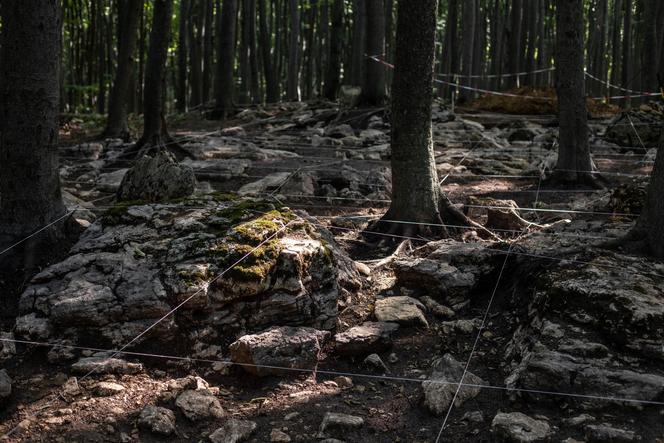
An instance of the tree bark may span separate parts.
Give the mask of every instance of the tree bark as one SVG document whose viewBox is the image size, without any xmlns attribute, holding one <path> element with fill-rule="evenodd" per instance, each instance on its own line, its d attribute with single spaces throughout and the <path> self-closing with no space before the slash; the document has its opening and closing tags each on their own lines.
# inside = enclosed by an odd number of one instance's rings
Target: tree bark
<svg viewBox="0 0 664 443">
<path fill-rule="evenodd" d="M 664 198 L 662 198 L 662 191 L 664 188 L 664 150 L 660 148 L 657 153 L 654 168 L 651 174 L 646 202 L 642 213 L 638 220 L 634 229 L 629 235 L 633 238 L 642 241 L 645 250 L 660 259 L 664 259 L 664 222 Z"/>
<path fill-rule="evenodd" d="M 299 84 L 300 62 L 301 55 L 300 42 L 300 19 L 299 0 L 289 0 L 290 29 L 288 61 L 287 90 L 287 99 L 293 101 L 299 101 Z"/>
<path fill-rule="evenodd" d="M 2 34 L 0 62 L 0 250 L 56 220 L 65 214 L 60 187 L 57 149 L 59 98 L 59 74 L 61 31 L 60 0 L 46 0 L 35 2 L 28 7 L 21 0 L 3 0 L 0 4 L 0 14 L 2 21 Z M 40 239 L 56 239 L 62 225 L 56 224 L 48 231 L 40 235 Z"/>
<path fill-rule="evenodd" d="M 143 0 L 128 0 L 122 3 L 122 9 L 118 11 L 119 17 L 118 32 L 118 61 L 112 90 L 109 99 L 109 106 L 107 124 L 103 136 L 111 138 L 121 138 L 126 141 L 130 139 L 130 134 L 127 123 L 127 103 L 133 96 L 130 92 L 130 84 L 133 73 L 134 61 L 134 53 L 137 41 L 137 29 L 143 6 Z"/>
<path fill-rule="evenodd" d="M 658 10 L 660 6 L 660 0 L 649 0 L 645 1 L 644 21 L 643 25 L 644 29 L 644 41 L 641 64 L 643 71 L 643 77 L 642 90 L 649 91 L 656 91 L 659 85 L 657 77 L 658 63 L 657 26 Z"/>
<path fill-rule="evenodd" d="M 162 124 L 164 113 L 164 106 L 163 95 L 164 90 L 166 61 L 170 38 L 172 13 L 173 9 L 173 0 L 155 0 L 153 13 L 152 28 L 150 34 L 150 41 L 146 68 L 144 90 L 144 123 L 143 134 L 137 145 L 140 149 L 145 146 L 159 147 L 164 145 L 165 128 Z"/>
<path fill-rule="evenodd" d="M 329 57 L 328 68 L 325 75 L 324 92 L 324 96 L 329 100 L 335 100 L 339 87 L 341 71 L 341 61 L 343 42 L 343 26 L 344 4 L 344 0 L 334 0 L 332 7 L 332 11 L 330 32 Z"/>
<path fill-rule="evenodd" d="M 271 36 L 271 27 L 267 18 L 267 0 L 258 0 L 260 37 L 260 42 L 265 80 L 266 100 L 269 103 L 273 103 L 279 100 L 279 95 L 278 82 L 271 52 L 272 43 Z"/>
<path fill-rule="evenodd" d="M 473 62 L 473 55 L 475 47 L 476 1 L 474 0 L 466 0 L 462 2 L 462 24 L 463 32 L 462 41 L 463 45 L 462 50 L 462 71 L 464 78 L 461 84 L 472 88 Z M 469 89 L 462 88 L 459 93 L 461 102 L 466 102 L 472 98 L 472 93 Z"/>
<path fill-rule="evenodd" d="M 178 72 L 176 90 L 176 109 L 180 112 L 186 112 L 187 82 L 187 56 L 188 42 L 187 23 L 189 20 L 190 0 L 180 0 L 179 13 L 178 44 L 178 52 L 177 56 L 178 62 Z"/>
<path fill-rule="evenodd" d="M 203 34 L 202 34 L 204 18 L 204 6 L 202 0 L 192 0 L 190 8 L 188 32 L 189 45 L 189 60 L 190 70 L 189 74 L 190 84 L 190 95 L 189 106 L 194 107 L 199 106 L 202 101 L 202 83 L 203 73 L 202 68 L 203 46 Z"/>
<path fill-rule="evenodd" d="M 632 84 L 632 76 L 633 72 L 632 67 L 632 40 L 631 36 L 632 32 L 631 30 L 632 14 L 632 0 L 623 0 L 624 11 L 623 12 L 623 40 L 622 63 L 622 84 L 624 88 L 631 88 Z M 631 100 L 627 97 L 624 101 L 624 106 L 628 108 L 631 104 Z"/>
<path fill-rule="evenodd" d="M 415 223 L 441 223 L 439 204 L 441 195 L 438 180 L 433 150 L 431 117 L 433 93 L 433 77 L 435 48 L 437 0 L 420 0 L 416 2 L 401 0 L 398 3 L 395 67 L 392 91 L 391 116 L 392 122 L 391 140 L 392 156 L 392 203 L 384 218 L 389 226 L 389 220 L 409 221 Z M 391 232 L 402 232 L 410 234 L 421 230 L 422 225 L 395 225 Z"/>
<path fill-rule="evenodd" d="M 353 0 L 353 7 L 352 47 L 350 69 L 350 83 L 354 86 L 361 86 L 363 83 L 363 73 L 365 51 L 366 13 L 366 9 L 364 5 L 365 0 Z"/>
<path fill-rule="evenodd" d="M 203 104 L 207 104 L 210 98 L 211 86 L 213 75 L 213 64 L 214 42 L 214 4 L 212 0 L 205 0 L 205 9 L 204 37 L 203 60 L 202 99 Z"/>
<path fill-rule="evenodd" d="M 583 0 L 556 0 L 556 86 L 558 101 L 559 129 L 559 146 L 558 159 L 556 167 L 556 178 L 565 183 L 593 183 L 592 174 L 592 165 L 589 148 L 585 86 L 584 63 L 584 21 Z"/>
<path fill-rule="evenodd" d="M 238 9 L 237 4 L 237 0 L 224 0 L 222 8 L 221 19 L 219 23 L 221 28 L 218 31 L 218 57 L 216 77 L 216 113 L 220 118 L 225 119 L 233 107 L 233 102 L 232 98 L 233 90 L 233 75 L 235 48 L 235 33 L 236 21 Z"/>
<path fill-rule="evenodd" d="M 520 52 L 521 44 L 523 0 L 512 0 L 511 21 L 509 40 L 508 72 L 512 74 L 519 72 L 521 67 L 521 60 L 523 56 Z M 510 86 L 514 87 L 519 85 L 519 78 L 516 76 L 508 77 L 507 82 Z"/>
<path fill-rule="evenodd" d="M 372 0 L 366 2 L 366 21 L 367 25 L 366 38 L 366 46 L 367 54 L 371 56 L 385 57 L 385 21 L 384 0 Z M 365 56 L 365 67 L 364 84 L 362 90 L 362 102 L 369 105 L 376 106 L 382 105 L 386 97 L 385 84 L 385 67 L 381 64 Z"/>
</svg>

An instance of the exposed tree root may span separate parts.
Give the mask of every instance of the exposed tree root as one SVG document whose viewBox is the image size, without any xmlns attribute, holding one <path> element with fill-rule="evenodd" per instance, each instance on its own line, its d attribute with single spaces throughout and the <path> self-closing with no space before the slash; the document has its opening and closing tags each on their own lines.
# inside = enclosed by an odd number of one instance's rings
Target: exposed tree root
<svg viewBox="0 0 664 443">
<path fill-rule="evenodd" d="M 605 184 L 607 180 L 599 174 L 596 173 L 564 171 L 554 170 L 551 175 L 542 182 L 544 187 L 557 189 L 576 188 L 580 186 L 586 186 L 592 189 L 602 190 L 606 188 Z"/>
</svg>

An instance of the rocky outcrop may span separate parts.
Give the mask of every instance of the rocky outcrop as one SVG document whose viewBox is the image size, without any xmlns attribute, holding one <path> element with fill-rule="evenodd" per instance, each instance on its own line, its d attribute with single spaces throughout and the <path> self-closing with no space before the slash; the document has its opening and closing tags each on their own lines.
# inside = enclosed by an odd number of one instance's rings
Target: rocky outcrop
<svg viewBox="0 0 664 443">
<path fill-rule="evenodd" d="M 294 374 L 288 369 L 315 369 L 319 361 L 324 343 L 329 338 L 330 332 L 303 327 L 296 328 L 292 327 L 276 327 L 261 333 L 253 335 L 245 335 L 230 345 L 231 360 L 242 367 L 245 371 L 255 375 L 262 376 L 274 374 Z"/>
<path fill-rule="evenodd" d="M 72 250 L 67 259 L 46 269 L 35 277 L 20 298 L 20 314 L 16 324 L 16 336 L 45 340 L 69 340 L 69 344 L 80 344 L 88 340 L 98 348 L 102 343 L 113 346 L 124 344 L 145 330 L 172 309 L 185 301 L 175 315 L 169 316 L 149 332 L 150 340 L 164 342 L 185 339 L 194 355 L 207 357 L 220 356 L 222 342 L 275 325 L 302 325 L 331 330 L 336 324 L 337 300 L 345 289 L 354 290 L 359 287 L 360 279 L 350 259 L 337 247 L 329 234 L 314 227 L 291 212 L 274 210 L 270 204 L 258 201 L 230 200 L 225 196 L 211 196 L 178 203 L 133 205 L 119 204 L 91 226 Z"/>
<path fill-rule="evenodd" d="M 587 265 L 559 265 L 542 276 L 530 305 L 528 315 L 530 321 L 517 330 L 506 351 L 506 357 L 512 361 L 511 371 L 506 381 L 508 387 L 586 395 L 591 397 L 575 399 L 587 408 L 604 408 L 612 405 L 643 406 L 637 401 L 661 401 L 664 397 L 664 372 L 661 368 L 664 354 L 661 344 L 664 340 L 664 279 L 659 268 L 653 266 L 643 259 L 604 252 L 602 257 L 595 258 Z M 522 394 L 543 401 L 553 401 L 550 395 Z"/>
<path fill-rule="evenodd" d="M 188 196 L 194 193 L 196 185 L 196 180 L 193 169 L 188 166 L 178 163 L 174 156 L 166 151 L 160 151 L 152 157 L 145 156 L 137 160 L 135 164 L 124 176 L 117 193 L 118 201 L 139 201 L 159 202 Z"/>
</svg>

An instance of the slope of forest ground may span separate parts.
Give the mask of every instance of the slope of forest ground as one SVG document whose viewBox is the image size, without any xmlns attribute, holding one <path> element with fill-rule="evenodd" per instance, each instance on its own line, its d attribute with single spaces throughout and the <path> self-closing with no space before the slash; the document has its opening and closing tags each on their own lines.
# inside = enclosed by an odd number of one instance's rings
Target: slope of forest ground
<svg viewBox="0 0 664 443">
<path fill-rule="evenodd" d="M 395 238 L 388 244 L 362 232 L 389 207 L 389 125 L 382 109 L 341 110 L 328 103 L 285 103 L 278 106 L 247 108 L 220 131 L 196 114 L 170 124 L 175 139 L 191 156 L 182 162 L 194 169 L 198 181 L 196 198 L 157 205 L 144 202 L 114 203 L 114 197 L 129 164 L 119 156 L 125 146 L 121 141 L 63 143 L 61 173 L 66 202 L 85 233 L 66 259 L 29 281 L 3 282 L 5 304 L 21 295 L 21 304 L 3 312 L 3 337 L 61 344 L 59 348 L 0 341 L 0 357 L 13 382 L 0 414 L 0 434 L 15 429 L 7 441 L 435 441 L 445 419 L 444 441 L 661 441 L 664 437 L 664 373 L 662 365 L 664 265 L 644 258 L 597 246 L 625 233 L 640 210 L 655 150 L 648 120 L 651 107 L 633 111 L 636 128 L 619 118 L 591 120 L 591 149 L 605 189 L 556 188 L 544 179 L 555 163 L 557 127 L 554 115 L 522 116 L 478 111 L 454 114 L 442 106 L 435 106 L 433 122 L 437 170 L 449 199 L 493 233 L 461 228 L 453 239 L 429 242 L 423 238 Z M 239 234 L 253 247 L 255 225 L 260 235 L 279 234 L 304 269 L 295 278 L 316 307 L 305 313 L 288 300 L 273 286 L 266 291 L 254 278 L 229 273 L 227 291 L 244 291 L 229 309 L 223 303 L 207 318 L 193 307 L 128 350 L 149 355 L 122 355 L 109 367 L 107 350 L 127 342 L 161 313 L 153 304 L 151 284 L 159 278 L 175 306 L 193 291 L 178 284 L 201 285 L 191 266 L 201 264 L 198 252 L 211 250 L 210 241 L 236 241 Z M 302 343 L 286 343 L 262 364 L 302 369 L 260 378 L 229 362 L 228 345 L 241 335 L 288 324 L 333 331 L 323 340 L 307 329 Z M 56 309 L 67 296 L 94 307 L 95 316 L 83 322 L 73 308 Z M 100 287 L 109 287 L 119 296 L 125 283 L 138 289 L 121 297 L 119 308 L 106 300 Z M 272 227 L 273 218 L 302 222 L 302 231 Z M 223 320 L 231 332 L 209 338 L 206 327 Z M 219 229 L 215 215 L 220 209 L 228 220 L 240 208 L 240 216 Z M 173 266 L 180 279 L 170 286 L 162 267 Z M 168 342 L 169 328 L 179 328 L 185 338 L 179 343 Z M 102 346 L 87 340 L 91 327 L 108 341 Z M 334 313 L 327 316 L 328 288 L 334 288 Z M 112 280 L 118 263 L 124 267 L 120 281 Z M 295 245 L 322 245 L 319 253 Z M 248 294 L 259 296 L 257 303 L 241 301 Z M 449 418 L 444 418 L 453 399 L 457 399 Z M 458 382 L 465 373 L 464 384 L 454 396 Z M 363 323 L 370 332 L 351 329 Z M 164 407 L 147 414 L 145 406 Z M 467 374 L 462 369 L 472 352 Z M 326 288 L 312 287 L 312 278 Z M 72 287 L 82 279 L 90 285 Z M 70 120 L 63 130 L 76 129 Z M 326 261 L 328 246 L 334 259 Z"/>
</svg>

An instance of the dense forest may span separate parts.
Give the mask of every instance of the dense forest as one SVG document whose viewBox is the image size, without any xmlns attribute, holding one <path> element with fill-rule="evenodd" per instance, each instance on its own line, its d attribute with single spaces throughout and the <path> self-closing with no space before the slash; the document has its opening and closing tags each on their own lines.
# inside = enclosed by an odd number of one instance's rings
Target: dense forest
<svg viewBox="0 0 664 443">
<path fill-rule="evenodd" d="M 375 442 L 664 442 L 664 154 L 664 1 L 643 0 L 0 0 L 0 440 L 10 442 Z"/>
</svg>

